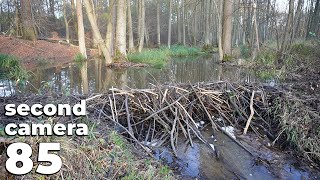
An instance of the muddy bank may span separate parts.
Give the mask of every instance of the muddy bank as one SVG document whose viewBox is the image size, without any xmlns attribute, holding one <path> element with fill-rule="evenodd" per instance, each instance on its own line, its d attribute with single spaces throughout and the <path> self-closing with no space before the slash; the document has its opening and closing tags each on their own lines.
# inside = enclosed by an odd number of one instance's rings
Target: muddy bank
<svg viewBox="0 0 320 180">
<path fill-rule="evenodd" d="M 17 57 L 22 60 L 22 64 L 28 69 L 33 69 L 42 64 L 49 64 L 52 66 L 57 65 L 61 65 L 67 63 L 72 62 L 76 54 L 79 52 L 78 47 L 74 46 L 57 43 L 54 43 L 43 40 L 34 41 L 30 41 L 12 37 L 0 36 L 0 53 L 4 54 L 13 55 Z M 88 55 L 92 56 L 96 55 L 94 50 L 88 50 Z"/>
</svg>

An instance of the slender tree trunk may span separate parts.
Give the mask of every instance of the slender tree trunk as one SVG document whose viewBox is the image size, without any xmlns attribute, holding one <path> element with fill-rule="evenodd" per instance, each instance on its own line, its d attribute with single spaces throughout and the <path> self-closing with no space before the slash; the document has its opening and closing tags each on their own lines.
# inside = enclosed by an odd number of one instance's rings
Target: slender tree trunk
<svg viewBox="0 0 320 180">
<path fill-rule="evenodd" d="M 128 41 L 129 45 L 129 52 L 133 52 L 135 51 L 134 46 L 134 39 L 133 35 L 132 22 L 131 7 L 131 0 L 127 0 L 127 7 L 128 13 L 127 11 L 128 15 L 127 14 L 128 18 L 128 33 L 129 43 Z"/>
<path fill-rule="evenodd" d="M 205 8 L 204 6 L 205 10 L 205 46 L 211 45 L 210 44 L 210 23 L 209 19 L 210 21 L 209 15 L 210 17 L 210 0 L 205 0 Z"/>
<path fill-rule="evenodd" d="M 161 45 L 161 36 L 160 21 L 160 0 L 157 0 L 157 44 L 159 48 Z"/>
<path fill-rule="evenodd" d="M 294 12 L 294 0 L 290 0 L 289 3 L 289 9 L 287 21 L 285 31 L 283 35 L 282 43 L 280 53 L 280 59 L 283 59 L 283 55 L 287 50 L 290 45 L 290 38 L 293 30 Z"/>
<path fill-rule="evenodd" d="M 226 55 L 231 56 L 232 52 L 232 22 L 233 4 L 233 0 L 224 0 L 223 20 L 223 49 L 224 55 Z"/>
<path fill-rule="evenodd" d="M 186 0 L 182 0 L 181 2 L 182 6 L 182 37 L 183 45 L 186 46 L 186 30 L 185 15 L 185 5 L 184 1 Z"/>
<path fill-rule="evenodd" d="M 78 39 L 77 34 L 78 36 L 78 27 L 77 23 L 76 10 L 76 6 L 74 0 L 69 1 L 71 2 L 71 10 L 72 22 L 71 20 L 72 24 L 72 38 L 74 39 Z"/>
<path fill-rule="evenodd" d="M 138 51 L 140 52 L 142 51 L 144 44 L 145 34 L 144 30 L 145 32 L 145 0 L 140 0 L 140 25 L 139 40 L 139 46 Z"/>
<path fill-rule="evenodd" d="M 21 1 L 21 16 L 22 20 L 23 38 L 25 39 L 34 41 L 37 39 L 36 34 L 34 27 L 34 23 L 32 15 L 31 2 L 31 0 L 25 0 Z"/>
<path fill-rule="evenodd" d="M 83 17 L 82 6 L 82 2 L 81 0 L 77 0 L 76 3 L 77 12 L 77 16 L 78 22 L 77 21 L 78 27 L 78 33 L 79 49 L 80 52 L 86 59 L 87 57 L 85 42 L 85 34 L 83 22 Z"/>
<path fill-rule="evenodd" d="M 114 24 L 116 11 L 115 2 L 116 4 L 115 0 L 109 0 L 108 15 L 107 31 L 106 34 L 106 44 L 107 48 L 109 51 L 111 56 L 115 55 L 114 54 Z"/>
<path fill-rule="evenodd" d="M 253 13 L 254 11 L 253 16 L 253 20 L 255 32 L 256 41 L 256 45 L 255 46 L 258 52 L 260 51 L 259 39 L 259 35 L 257 21 L 257 12 L 256 14 L 257 4 L 255 3 L 253 3 Z"/>
<path fill-rule="evenodd" d="M 178 43 L 181 43 L 182 41 L 182 37 L 181 33 L 182 35 L 181 28 L 181 15 L 180 4 L 180 0 L 177 0 L 176 4 L 177 14 L 177 25 L 178 39 Z"/>
<path fill-rule="evenodd" d="M 171 45 L 171 35 L 172 31 L 171 33 L 172 19 L 172 0 L 169 0 L 169 14 L 168 29 L 168 45 L 169 49 Z"/>
<path fill-rule="evenodd" d="M 89 20 L 93 31 L 93 34 L 98 43 L 99 48 L 100 48 L 105 58 L 106 65 L 110 65 L 112 62 L 112 60 L 109 52 L 102 37 L 93 14 L 93 9 L 89 0 L 84 0 L 85 5 L 88 17 Z"/>
<path fill-rule="evenodd" d="M 217 10 L 217 18 L 216 16 L 217 20 L 218 28 L 217 37 L 218 41 L 219 57 L 219 61 L 223 62 L 223 55 L 224 57 L 222 42 L 222 33 L 223 35 L 222 30 L 223 26 L 222 24 L 223 16 L 222 18 L 223 8 L 223 2 L 219 1 L 218 3 L 219 3 L 218 5 L 216 1 L 214 1 L 216 10 Z"/>
<path fill-rule="evenodd" d="M 66 11 L 67 7 L 67 3 L 66 1 L 68 0 L 63 0 L 63 6 L 64 18 L 66 33 L 66 39 L 67 43 L 71 42 L 69 41 L 70 37 L 69 32 L 69 23 L 67 17 L 67 11 L 66 13 L 67 9 Z"/>
<path fill-rule="evenodd" d="M 122 60 L 126 59 L 126 0 L 118 0 L 117 15 L 116 35 L 116 45 L 117 53 L 118 53 L 122 56 L 121 58 Z"/>
</svg>

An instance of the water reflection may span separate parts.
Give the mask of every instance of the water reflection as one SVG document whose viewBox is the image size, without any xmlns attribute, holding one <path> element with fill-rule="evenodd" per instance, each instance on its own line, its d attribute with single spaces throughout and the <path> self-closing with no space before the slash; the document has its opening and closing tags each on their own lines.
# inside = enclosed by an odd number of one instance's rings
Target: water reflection
<svg viewBox="0 0 320 180">
<path fill-rule="evenodd" d="M 178 59 L 172 59 L 167 67 L 162 69 L 148 68 L 111 69 L 104 66 L 102 60 L 93 60 L 80 64 L 73 64 L 45 69 L 39 68 L 33 71 L 33 74 L 27 87 L 21 91 L 24 92 L 28 92 L 37 93 L 41 92 L 45 93 L 49 91 L 60 92 L 70 94 L 84 94 L 102 92 L 114 87 L 121 88 L 146 88 L 151 84 L 161 84 L 170 82 L 177 83 L 191 83 L 209 81 L 224 81 L 224 80 L 232 82 L 254 82 L 257 80 L 253 74 L 247 72 L 248 70 L 235 67 L 223 66 L 214 63 L 216 60 L 216 55 L 212 58 L 200 58 L 196 59 L 192 58 Z M 8 88 L 13 86 L 7 80 L 3 87 Z M 4 96 L 4 92 L 0 92 L 0 96 Z"/>
</svg>

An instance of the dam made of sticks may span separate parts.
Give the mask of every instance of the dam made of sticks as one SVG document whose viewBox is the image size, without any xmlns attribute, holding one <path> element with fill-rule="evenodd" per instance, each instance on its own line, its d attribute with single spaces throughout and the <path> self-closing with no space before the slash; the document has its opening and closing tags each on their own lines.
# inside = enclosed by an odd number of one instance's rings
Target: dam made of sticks
<svg viewBox="0 0 320 180">
<path fill-rule="evenodd" d="M 277 146 L 284 148 L 284 144 L 313 162 L 320 163 L 320 133 L 316 128 L 320 126 L 320 118 L 308 101 L 297 97 L 277 87 L 249 84 L 244 83 L 240 84 L 221 81 L 220 82 L 187 84 L 152 85 L 149 89 L 120 89 L 112 88 L 106 93 L 86 95 L 68 96 L 61 94 L 16 96 L 1 98 L 0 105 L 0 120 L 2 125 L 21 122 L 33 123 L 47 120 L 45 116 L 37 118 L 30 116 L 25 117 L 17 116 L 13 118 L 4 116 L 4 106 L 9 103 L 16 104 L 25 103 L 30 105 L 38 103 L 44 104 L 49 103 L 65 103 L 74 104 L 85 98 L 87 107 L 87 120 L 96 124 L 101 133 L 111 126 L 126 137 L 131 142 L 139 146 L 151 155 L 153 147 L 168 146 L 176 156 L 176 148 L 179 137 L 184 136 L 192 147 L 194 139 L 200 140 L 210 148 L 209 144 L 202 135 L 200 126 L 203 124 L 214 131 L 221 131 L 228 126 L 232 126 L 245 134 L 247 130 L 262 137 L 267 137 Z M 56 117 L 51 123 L 72 123 L 81 121 L 81 118 L 71 117 Z M 295 132 L 294 138 L 291 133 Z"/>
</svg>

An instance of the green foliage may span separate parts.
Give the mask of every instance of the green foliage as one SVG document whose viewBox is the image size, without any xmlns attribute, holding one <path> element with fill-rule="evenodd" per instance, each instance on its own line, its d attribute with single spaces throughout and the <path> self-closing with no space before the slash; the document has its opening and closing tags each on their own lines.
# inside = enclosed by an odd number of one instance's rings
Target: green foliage
<svg viewBox="0 0 320 180">
<path fill-rule="evenodd" d="M 192 56 L 196 56 L 204 53 L 200 51 L 202 50 L 201 49 L 193 47 L 187 47 L 179 45 L 173 45 L 170 49 L 166 49 L 168 52 L 169 50 L 169 55 L 175 57 L 181 57 Z"/>
<path fill-rule="evenodd" d="M 233 57 L 229 55 L 225 54 L 223 57 L 223 61 L 228 61 L 232 60 Z"/>
<path fill-rule="evenodd" d="M 74 62 L 80 63 L 86 61 L 86 59 L 81 53 L 77 53 L 74 58 Z"/>
<path fill-rule="evenodd" d="M 7 78 L 18 80 L 24 80 L 28 78 L 28 74 L 27 72 L 22 66 L 19 59 L 17 57 L 9 55 L 4 54 L 0 54 L 0 71 L 1 71 L 5 74 Z"/>
<path fill-rule="evenodd" d="M 244 58 L 250 58 L 251 54 L 251 51 L 249 47 L 245 45 L 241 45 L 240 48 L 241 56 Z"/>
<path fill-rule="evenodd" d="M 211 45 L 204 45 L 201 50 L 202 52 L 209 53 L 217 53 L 218 52 L 218 48 Z"/>
<path fill-rule="evenodd" d="M 260 52 L 257 56 L 255 60 L 258 63 L 264 65 L 271 66 L 275 65 L 277 58 L 277 56 L 276 51 L 268 50 L 270 49 L 266 49 L 261 51 Z"/>
<path fill-rule="evenodd" d="M 132 62 L 149 64 L 155 67 L 160 68 L 165 66 L 170 58 L 171 57 L 180 57 L 195 56 L 204 54 L 206 53 L 201 52 L 201 49 L 197 48 L 181 46 L 182 45 L 173 45 L 170 49 L 167 47 L 163 46 L 158 49 L 146 49 L 141 52 L 141 53 L 137 52 L 128 54 L 128 60 Z"/>
<path fill-rule="evenodd" d="M 168 53 L 166 50 L 160 49 L 148 49 L 141 52 L 142 53 L 137 52 L 129 54 L 128 54 L 127 58 L 128 56 L 129 61 L 137 63 L 142 63 L 149 64 L 156 67 L 162 67 L 166 65 L 167 61 L 169 58 Z"/>
</svg>

